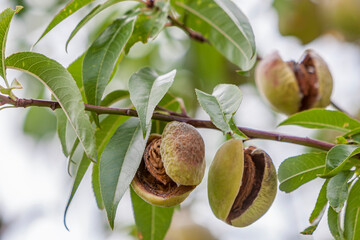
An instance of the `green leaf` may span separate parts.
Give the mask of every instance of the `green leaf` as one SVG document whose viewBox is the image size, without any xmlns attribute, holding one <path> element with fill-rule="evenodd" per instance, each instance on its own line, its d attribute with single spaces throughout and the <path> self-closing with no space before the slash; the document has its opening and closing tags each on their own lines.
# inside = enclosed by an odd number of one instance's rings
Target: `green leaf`
<svg viewBox="0 0 360 240">
<path fill-rule="evenodd" d="M 125 99 L 129 97 L 129 91 L 125 90 L 115 90 L 105 96 L 103 100 L 101 102 L 101 106 L 109 106 L 121 100 Z"/>
<path fill-rule="evenodd" d="M 130 194 L 131 192 L 131 197 L 136 225 L 138 232 L 142 237 L 141 240 L 151 240 L 164 239 L 165 236 L 169 228 L 175 208 L 173 207 L 166 208 L 154 206 L 146 202 L 137 195 L 131 187 Z"/>
<path fill-rule="evenodd" d="M 135 18 L 124 18 L 116 20 L 103 31 L 100 35 L 93 43 L 88 50 L 84 58 L 82 71 L 83 75 L 83 81 L 88 104 L 100 105 L 101 99 L 106 86 L 110 80 L 111 74 L 124 47 L 132 32 Z"/>
<path fill-rule="evenodd" d="M 322 109 L 313 109 L 294 114 L 284 121 L 278 125 L 280 126 L 287 125 L 295 125 L 302 126 L 308 128 L 319 128 L 319 129 L 323 128 L 336 130 L 340 131 L 347 132 L 360 127 L 360 122 L 339 111 L 334 111 Z"/>
<path fill-rule="evenodd" d="M 67 147 L 66 139 L 66 135 L 67 127 L 68 120 L 65 114 L 61 108 L 55 110 L 55 113 L 57 121 L 57 133 L 61 144 L 62 150 L 64 154 L 67 157 L 69 155 Z"/>
<path fill-rule="evenodd" d="M 144 10 L 139 14 L 135 24 L 133 33 L 130 38 L 125 48 L 125 53 L 127 54 L 132 46 L 136 43 L 140 41 L 146 44 L 149 38 L 155 38 L 160 32 L 168 21 L 168 14 L 170 7 L 169 0 L 163 1 L 154 1 L 154 7 L 149 10 Z"/>
<path fill-rule="evenodd" d="M 236 125 L 232 117 L 229 122 L 230 129 L 232 130 L 235 135 L 236 136 L 232 136 L 239 139 L 248 139 L 248 138 L 244 133 L 240 131 L 238 127 Z"/>
<path fill-rule="evenodd" d="M 151 122 L 151 118 L 153 114 L 154 110 L 156 106 L 164 96 L 167 92 L 171 86 L 174 80 L 176 72 L 175 70 L 160 76 L 153 70 L 147 67 L 139 70 L 139 71 L 132 75 L 129 81 L 129 86 L 130 98 L 136 109 L 139 117 L 144 137 Z"/>
<path fill-rule="evenodd" d="M 137 118 L 131 118 L 121 125 L 116 131 L 103 151 L 100 162 L 100 185 L 101 193 L 111 229 L 114 227 L 114 222 L 117 206 L 124 193 L 128 188 L 137 170 L 142 158 L 148 136 L 150 131 L 147 133 L 147 137 L 143 139 L 140 123 Z"/>
<path fill-rule="evenodd" d="M 83 61 L 85 54 L 86 53 L 84 53 L 72 63 L 69 65 L 67 69 L 68 71 L 72 76 L 75 81 L 77 86 L 80 91 L 82 98 L 85 103 L 87 103 L 85 92 L 83 84 L 82 69 L 83 65 Z"/>
<path fill-rule="evenodd" d="M 310 216 L 309 221 L 312 225 L 316 220 L 317 219 L 321 218 L 322 216 L 325 211 L 326 207 L 328 201 L 326 195 L 327 195 L 327 191 L 326 191 L 328 183 L 328 180 L 326 180 L 322 187 L 320 191 L 314 208 Z"/>
<path fill-rule="evenodd" d="M 64 224 L 67 230 L 69 230 L 66 224 L 66 218 L 68 209 L 75 194 L 88 168 L 91 162 L 87 157 L 85 153 L 82 158 L 78 168 L 76 174 L 71 192 L 65 209 L 64 216 Z"/>
<path fill-rule="evenodd" d="M 337 240 L 344 239 L 342 235 L 343 235 L 340 223 L 340 214 L 333 210 L 333 208 L 329 207 L 328 210 L 328 223 L 329 229 L 331 233 L 335 240 Z"/>
<path fill-rule="evenodd" d="M 231 84 L 218 84 L 214 89 L 212 95 L 208 94 L 196 89 L 197 98 L 202 108 L 207 112 L 215 126 L 221 130 L 225 133 L 233 133 L 229 124 L 232 117 L 238 109 L 242 100 L 242 93 L 240 89 L 236 86 Z"/>
<path fill-rule="evenodd" d="M 353 172 L 347 171 L 342 171 L 330 179 L 327 188 L 327 198 L 329 201 L 330 206 L 337 212 L 339 213 L 343 207 L 346 200 L 348 196 L 348 183 L 349 179 L 353 176 Z"/>
<path fill-rule="evenodd" d="M 101 128 L 97 128 L 95 133 L 97 149 L 99 158 L 100 158 L 104 149 L 115 132 L 118 127 L 128 119 L 128 117 L 117 115 L 109 115 L 101 121 Z M 103 201 L 101 195 L 100 187 L 99 170 L 99 163 L 95 164 L 94 164 L 93 168 L 92 177 L 92 184 L 94 193 L 96 198 L 97 204 L 100 209 L 103 209 L 104 207 Z"/>
<path fill-rule="evenodd" d="M 326 167 L 324 171 L 324 173 L 319 175 L 320 177 L 324 177 L 326 178 L 334 176 L 344 169 L 349 159 L 359 153 L 360 153 L 360 147 L 356 145 L 337 145 L 328 151 L 326 158 Z"/>
<path fill-rule="evenodd" d="M 54 97 L 59 103 L 62 108 L 82 145 L 87 156 L 95 162 L 97 158 L 96 147 L 94 135 L 94 131 L 89 120 L 89 118 L 85 112 L 84 108 L 84 104 L 81 98 L 81 95 L 70 73 L 61 65 L 57 62 L 41 54 L 30 52 L 19 52 L 21 53 L 16 53 L 10 56 L 6 59 L 6 66 L 9 68 L 16 69 L 30 74 L 38 78 L 51 92 Z"/>
<path fill-rule="evenodd" d="M 5 9 L 4 11 L 0 13 L 0 47 L 1 57 L 0 62 L 1 60 L 0 69 L 0 76 L 2 76 L 5 81 L 7 87 L 10 87 L 7 81 L 6 77 L 5 56 L 5 50 L 7 38 L 8 33 L 11 21 L 15 13 L 19 12 L 23 7 L 19 6 L 17 6 L 15 10 L 14 10 L 10 8 Z"/>
<path fill-rule="evenodd" d="M 71 149 L 67 158 L 68 164 L 67 168 L 68 172 L 69 175 L 72 176 L 71 169 L 72 164 L 76 165 L 77 164 L 73 159 L 75 152 L 79 144 L 79 139 L 77 138 L 75 138 L 75 140 L 73 144 Z"/>
<path fill-rule="evenodd" d="M 230 61 L 238 66 L 244 71 L 250 70 L 253 66 L 256 60 L 255 39 L 250 24 L 247 18 L 233 1 L 229 0 L 205 0 L 201 1 L 185 0 L 172 0 L 172 6 L 176 7 L 182 18 L 181 19 L 187 27 L 189 27 L 200 33 L 208 39 L 211 44 Z"/>
<path fill-rule="evenodd" d="M 26 115 L 23 127 L 23 131 L 27 134 L 38 140 L 45 139 L 49 137 L 53 136 L 56 130 L 56 119 L 54 115 L 50 109 L 33 107 L 29 109 Z"/>
<path fill-rule="evenodd" d="M 325 165 L 326 153 L 322 152 L 315 152 L 313 153 L 308 153 L 293 157 L 291 157 L 283 161 L 278 170 L 278 177 L 280 184 L 279 189 L 288 193 L 296 189 L 300 186 L 316 178 L 317 174 L 321 173 L 325 169 Z"/>
<path fill-rule="evenodd" d="M 65 19 L 83 7 L 90 3 L 94 1 L 95 0 L 73 0 L 70 2 L 62 9 L 60 11 L 52 20 L 40 37 L 34 45 L 35 45 L 51 30 L 57 25 Z"/>
<path fill-rule="evenodd" d="M 360 239 L 360 182 L 358 179 L 352 187 L 349 194 L 347 204 L 346 206 L 344 226 L 344 235 L 345 239 L 350 240 L 355 240 Z"/>
<path fill-rule="evenodd" d="M 111 6 L 120 2 L 125 1 L 123 0 L 109 0 L 101 4 L 100 4 L 93 8 L 77 25 L 71 33 L 66 43 L 66 47 L 65 48 L 67 52 L 68 45 L 69 43 L 72 39 L 82 27 L 94 17 L 101 12 Z"/>
</svg>

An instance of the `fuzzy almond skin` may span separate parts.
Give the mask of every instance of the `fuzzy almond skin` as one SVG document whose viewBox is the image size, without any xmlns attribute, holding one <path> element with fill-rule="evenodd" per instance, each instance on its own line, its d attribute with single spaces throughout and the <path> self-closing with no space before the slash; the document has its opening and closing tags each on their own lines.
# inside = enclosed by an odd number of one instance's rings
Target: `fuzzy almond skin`
<svg viewBox="0 0 360 240">
<path fill-rule="evenodd" d="M 241 215 L 237 218 L 231 221 L 231 224 L 236 227 L 245 227 L 251 224 L 265 214 L 272 204 L 275 198 L 277 191 L 277 176 L 276 171 L 271 159 L 264 151 L 258 149 L 254 151 L 257 154 L 265 154 L 265 168 L 264 175 L 261 186 L 262 186 L 256 198 L 248 209 Z"/>
<path fill-rule="evenodd" d="M 179 185 L 198 185 L 202 180 L 205 170 L 205 148 L 203 139 L 196 129 L 191 125 L 181 122 L 174 122 L 167 123 L 162 135 L 162 141 L 160 147 L 160 151 L 166 174 L 175 182 Z"/>
<path fill-rule="evenodd" d="M 192 190 L 184 193 L 182 195 L 172 196 L 168 198 L 161 197 L 151 193 L 144 189 L 138 182 L 133 180 L 131 184 L 131 185 L 133 189 L 142 199 L 150 204 L 161 207 L 172 207 L 178 205 L 186 199 Z"/>
<path fill-rule="evenodd" d="M 257 65 L 255 73 L 255 79 L 257 87 L 261 95 L 276 111 L 289 115 L 298 112 L 301 104 L 302 95 L 300 90 L 294 73 L 287 63 L 282 60 L 278 52 L 274 52 L 274 53 L 266 57 Z"/>
<path fill-rule="evenodd" d="M 229 213 L 241 186 L 242 182 L 242 177 L 244 169 L 244 154 L 242 140 L 232 139 L 225 142 L 218 150 L 211 164 L 208 175 L 208 197 L 210 206 L 215 216 L 221 220 L 225 221 Z"/>
<path fill-rule="evenodd" d="M 310 56 L 314 61 L 314 66 L 318 77 L 319 97 L 315 103 L 313 107 L 318 108 L 323 108 L 329 105 L 330 103 L 330 99 L 333 87 L 333 81 L 332 76 L 328 67 L 325 61 L 316 53 L 313 50 L 309 49 L 304 52 L 303 56 L 309 54 Z"/>
</svg>

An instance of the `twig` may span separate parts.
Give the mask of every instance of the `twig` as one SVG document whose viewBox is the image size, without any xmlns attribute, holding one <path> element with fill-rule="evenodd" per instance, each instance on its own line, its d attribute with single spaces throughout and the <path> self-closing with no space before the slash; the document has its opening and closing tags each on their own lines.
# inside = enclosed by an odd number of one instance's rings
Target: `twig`
<svg viewBox="0 0 360 240">
<path fill-rule="evenodd" d="M 323 150 L 328 150 L 335 146 L 334 144 L 305 137 L 300 137 L 288 135 L 284 134 L 265 131 L 242 127 L 237 128 L 252 139 L 260 139 L 273 140 L 275 141 L 292 143 L 305 146 L 316 148 Z M 169 115 L 156 112 L 152 115 L 152 119 L 164 121 L 168 122 L 173 121 L 185 122 L 195 127 L 199 128 L 218 129 L 211 121 L 194 119 L 194 118 L 187 117 L 175 115 Z M 33 106 L 44 107 L 48 107 L 52 109 L 60 108 L 59 102 L 54 101 L 34 99 L 22 99 L 14 100 L 4 95 L 0 95 L 0 100 L 16 107 L 26 107 Z M 128 109 L 105 107 L 85 104 L 85 110 L 97 113 L 98 114 L 112 114 L 129 116 L 133 117 L 137 117 L 137 112 L 133 109 Z"/>
<path fill-rule="evenodd" d="M 170 15 L 168 15 L 168 19 L 170 20 L 172 26 L 176 26 L 180 28 L 186 32 L 189 36 L 191 38 L 202 43 L 207 42 L 205 43 L 209 43 L 208 39 L 205 37 L 200 33 L 193 30 L 184 24 L 180 22 L 175 18 Z"/>
</svg>

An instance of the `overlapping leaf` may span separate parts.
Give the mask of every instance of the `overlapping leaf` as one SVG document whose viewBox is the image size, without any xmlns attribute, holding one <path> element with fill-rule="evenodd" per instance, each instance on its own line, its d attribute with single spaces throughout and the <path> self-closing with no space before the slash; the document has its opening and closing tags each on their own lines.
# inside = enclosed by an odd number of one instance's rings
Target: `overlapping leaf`
<svg viewBox="0 0 360 240">
<path fill-rule="evenodd" d="M 121 53 L 132 32 L 134 24 L 135 18 L 125 18 L 116 20 L 104 30 L 87 51 L 83 61 L 83 67 L 82 71 L 83 75 L 83 81 L 88 104 L 100 105 L 101 99 L 106 86 L 109 81 L 114 68 Z"/>
<path fill-rule="evenodd" d="M 82 100 L 80 92 L 76 85 L 74 80 L 68 71 L 59 63 L 41 54 L 29 52 L 19 52 L 21 53 L 16 53 L 10 56 L 6 59 L 6 67 L 15 69 L 26 72 L 35 76 L 51 91 L 53 96 L 59 103 L 62 108 L 82 145 L 87 156 L 95 162 L 97 159 L 96 147 L 94 135 L 94 131 L 84 109 L 84 103 Z"/>
<path fill-rule="evenodd" d="M 352 187 L 349 194 L 347 203 L 346 207 L 344 225 L 344 235 L 345 239 L 350 240 L 355 240 L 360 239 L 360 181 L 357 181 Z"/>
<path fill-rule="evenodd" d="M 1 57 L 0 62 L 1 60 L 0 67 L 0 75 L 5 81 L 7 87 L 10 87 L 6 79 L 5 57 L 5 50 L 7 38 L 7 36 L 11 21 L 14 15 L 22 9 L 22 7 L 18 6 L 17 6 L 15 10 L 14 10 L 10 8 L 5 9 L 4 11 L 0 13 L 0 47 Z"/>
<path fill-rule="evenodd" d="M 62 9 L 60 11 L 52 20 L 40 37 L 35 44 L 41 40 L 45 35 L 57 25 L 65 19 L 83 7 L 90 3 L 94 1 L 95 0 L 73 0 L 70 2 Z"/>
<path fill-rule="evenodd" d="M 130 98 L 136 109 L 139 117 L 144 137 L 151 122 L 151 118 L 154 110 L 156 106 L 164 96 L 173 83 L 175 77 L 176 71 L 174 70 L 168 73 L 159 76 L 155 71 L 147 67 L 140 70 L 131 76 L 129 82 L 129 86 Z"/>
<path fill-rule="evenodd" d="M 78 24 L 71 33 L 66 43 L 66 47 L 65 48 L 67 49 L 69 43 L 72 39 L 82 27 L 94 17 L 101 12 L 111 6 L 120 2 L 125 1 L 123 0 L 110 0 L 98 5 L 91 10 Z"/>
<path fill-rule="evenodd" d="M 344 132 L 348 132 L 356 128 L 360 128 L 360 122 L 356 120 L 351 118 L 345 114 L 339 111 L 334 111 L 322 109 L 312 109 L 310 110 L 304 111 L 293 115 L 281 123 L 280 122 L 279 126 L 286 125 L 296 125 L 305 127 L 310 128 L 323 128 L 336 130 Z"/>
<path fill-rule="evenodd" d="M 110 225 L 113 229 L 116 210 L 119 202 L 125 192 L 128 188 L 139 166 L 150 130 L 147 134 L 147 136 L 144 140 L 141 129 L 140 122 L 137 118 L 132 118 L 123 123 L 116 131 L 103 151 L 100 162 L 100 174 L 99 174 L 101 194 L 107 214 Z"/>
<path fill-rule="evenodd" d="M 348 196 L 348 183 L 349 179 L 353 176 L 353 173 L 349 171 L 342 171 L 330 179 L 327 188 L 327 198 L 329 201 L 330 206 L 337 212 L 339 213 L 342 208 L 343 207 Z"/>
<path fill-rule="evenodd" d="M 325 165 L 326 153 L 322 152 L 315 152 L 313 153 L 308 153 L 286 159 L 282 163 L 279 167 L 278 172 L 278 177 L 280 184 L 279 188 L 283 191 L 290 192 L 296 189 L 300 186 L 312 180 L 317 177 L 317 174 L 321 173 L 325 170 Z"/>
<path fill-rule="evenodd" d="M 333 210 L 333 208 L 329 207 L 328 210 L 328 223 L 329 229 L 335 240 L 339 240 L 344 239 L 343 236 L 343 235 L 340 222 L 340 214 Z"/>
<path fill-rule="evenodd" d="M 233 133 L 230 124 L 233 116 L 238 109 L 241 103 L 242 99 L 242 92 L 237 86 L 229 84 L 218 84 L 214 89 L 212 95 L 208 94 L 196 89 L 196 94 L 199 102 L 201 106 L 207 113 L 210 117 L 215 126 L 221 130 L 225 133 Z M 246 137 L 243 133 L 242 136 L 246 138 Z"/>
<path fill-rule="evenodd" d="M 185 25 L 199 32 L 207 38 L 212 45 L 230 61 L 238 66 L 245 71 L 251 69 L 255 62 L 256 58 L 256 54 L 254 36 L 250 25 L 247 18 L 233 1 L 229 0 L 205 0 L 201 1 L 183 0 L 171 0 L 172 6 L 175 6 L 182 18 L 180 20 L 184 21 Z"/>
<path fill-rule="evenodd" d="M 143 200 L 131 189 L 131 197 L 135 219 L 136 225 L 139 233 L 142 237 L 143 240 L 149 240 L 164 239 L 165 236 L 170 226 L 171 221 L 174 210 L 174 207 L 164 208 L 151 205 Z"/>
<path fill-rule="evenodd" d="M 326 178 L 334 176 L 344 169 L 347 164 L 348 164 L 348 160 L 355 155 L 360 153 L 360 147 L 356 145 L 348 145 L 340 144 L 342 145 L 337 145 L 328 151 L 326 158 L 326 167 L 323 174 L 319 175 L 321 177 L 326 177 Z"/>
</svg>

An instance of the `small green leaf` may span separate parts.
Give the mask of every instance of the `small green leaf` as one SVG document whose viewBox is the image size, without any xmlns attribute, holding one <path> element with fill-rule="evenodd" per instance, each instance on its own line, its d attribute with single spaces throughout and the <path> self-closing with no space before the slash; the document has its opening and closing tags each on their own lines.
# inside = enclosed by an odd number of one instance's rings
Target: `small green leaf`
<svg viewBox="0 0 360 240">
<path fill-rule="evenodd" d="M 69 43 L 72 39 L 82 27 L 94 17 L 101 12 L 107 8 L 117 3 L 124 1 L 125 0 L 109 0 L 101 4 L 100 4 L 93 8 L 78 24 L 71 33 L 66 43 L 66 47 L 65 48 L 67 52 L 68 45 Z"/>
<path fill-rule="evenodd" d="M 232 136 L 239 139 L 248 139 L 248 138 L 244 133 L 240 131 L 238 127 L 236 125 L 232 117 L 229 122 L 230 129 L 232 130 L 235 135 L 236 136 Z"/>
<path fill-rule="evenodd" d="M 149 38 L 155 38 L 164 27 L 168 20 L 168 14 L 170 7 L 169 0 L 163 1 L 154 1 L 154 7 L 149 10 L 144 10 L 139 14 L 135 24 L 133 33 L 128 42 L 125 48 L 125 53 L 127 54 L 132 46 L 136 43 L 140 41 L 146 44 Z"/>
<path fill-rule="evenodd" d="M 345 239 L 350 240 L 356 240 L 360 239 L 360 182 L 358 179 L 353 186 L 352 186 L 349 194 L 345 212 L 344 225 L 344 235 Z"/>
<path fill-rule="evenodd" d="M 89 118 L 85 112 L 84 108 L 84 104 L 81 98 L 81 94 L 76 85 L 74 80 L 68 71 L 64 67 L 54 60 L 48 58 L 41 54 L 30 52 L 19 52 L 21 53 L 16 53 L 10 56 L 6 59 L 6 67 L 15 69 L 29 73 L 38 78 L 51 92 L 54 97 L 59 103 L 62 108 L 81 143 L 87 156 L 95 162 L 97 158 L 96 147 L 94 135 L 94 131 L 89 120 Z"/>
<path fill-rule="evenodd" d="M 328 151 L 326 158 L 326 167 L 323 174 L 318 175 L 322 177 L 326 178 L 334 176 L 344 169 L 349 159 L 359 153 L 360 153 L 360 147 L 356 145 L 337 145 Z"/>
<path fill-rule="evenodd" d="M 208 94 L 196 89 L 197 98 L 202 108 L 207 112 L 215 126 L 221 130 L 225 133 L 232 133 L 230 125 L 229 126 L 232 117 L 238 109 L 241 103 L 242 99 L 242 93 L 240 89 L 236 86 L 231 84 L 218 84 L 214 89 L 212 95 Z"/>
<path fill-rule="evenodd" d="M 125 99 L 129 97 L 129 91 L 125 90 L 116 90 L 112 92 L 108 94 L 107 94 L 101 102 L 101 106 L 109 106 L 121 100 Z"/>
<path fill-rule="evenodd" d="M 26 115 L 23 127 L 24 133 L 28 134 L 29 135 L 38 140 L 45 139 L 49 137 L 53 136 L 56 130 L 56 119 L 54 115 L 50 109 L 33 107 L 28 110 L 28 111 Z"/>
<path fill-rule="evenodd" d="M 73 0 L 70 2 L 62 9 L 60 11 L 52 20 L 40 37 L 34 45 L 35 45 L 51 30 L 58 24 L 71 15 L 83 7 L 90 3 L 94 1 L 95 0 Z"/>
<path fill-rule="evenodd" d="M 309 220 L 310 224 L 313 224 L 316 220 L 320 218 L 320 220 L 322 216 L 325 211 L 326 207 L 328 201 L 326 195 L 327 195 L 327 191 L 326 191 L 328 183 L 328 180 L 326 180 L 322 187 L 320 191 L 314 208 L 310 216 Z"/>
<path fill-rule="evenodd" d="M 143 68 L 131 76 L 129 82 L 129 86 L 130 98 L 136 109 L 141 123 L 143 133 L 144 137 L 151 122 L 151 118 L 154 110 L 156 106 L 164 96 L 167 92 L 171 86 L 174 80 L 176 72 L 175 70 L 160 76 L 153 70 L 147 67 Z"/>
<path fill-rule="evenodd" d="M 335 239 L 335 240 L 339 240 L 344 239 L 342 235 L 343 235 L 340 223 L 340 215 L 338 212 L 334 211 L 332 207 L 329 207 L 328 210 L 328 223 L 329 229 L 332 235 Z"/>
<path fill-rule="evenodd" d="M 200 1 L 186 0 L 172 0 L 172 6 L 175 6 L 181 16 L 180 20 L 184 22 L 185 26 L 189 27 L 200 33 L 206 37 L 212 45 L 230 61 L 241 68 L 244 72 L 250 70 L 256 61 L 256 53 L 254 36 L 249 22 L 247 18 L 233 1 L 229 0 L 204 0 Z"/>
<path fill-rule="evenodd" d="M 115 132 L 118 127 L 128 119 L 128 117 L 117 115 L 109 115 L 101 121 L 100 126 L 101 124 L 101 128 L 97 128 L 95 133 L 97 149 L 99 158 L 101 158 L 102 153 L 104 149 Z M 92 178 L 92 184 L 94 193 L 96 198 L 97 204 L 100 209 L 104 209 L 104 204 L 101 195 L 100 187 L 99 170 L 99 163 L 95 163 L 93 167 Z"/>
<path fill-rule="evenodd" d="M 149 130 L 145 139 L 143 138 L 140 123 L 137 118 L 131 118 L 121 125 L 116 131 L 103 151 L 100 162 L 100 184 L 101 194 L 107 214 L 110 226 L 114 228 L 114 222 L 117 206 L 123 195 L 128 188 L 139 166 L 145 147 L 148 135 L 150 131 Z"/>
<path fill-rule="evenodd" d="M 0 69 L 0 75 L 4 80 L 8 88 L 10 87 L 7 81 L 6 77 L 5 56 L 5 50 L 7 38 L 8 33 L 11 21 L 15 13 L 19 12 L 23 7 L 19 6 L 17 6 L 15 10 L 14 10 L 10 8 L 5 9 L 4 11 L 0 13 L 0 47 L 1 57 L 0 62 L 1 60 Z"/>
<path fill-rule="evenodd" d="M 348 196 L 348 183 L 349 179 L 353 176 L 353 172 L 347 171 L 342 171 L 330 179 L 327 188 L 327 198 L 329 201 L 330 206 L 337 212 L 339 213 L 343 207 L 346 200 Z"/>
<path fill-rule="evenodd" d="M 76 172 L 76 174 L 71 192 L 70 196 L 67 203 L 64 214 L 64 224 L 67 230 L 69 230 L 66 224 L 66 218 L 68 209 L 75 194 L 88 168 L 91 162 L 87 157 L 85 153 L 82 158 L 78 168 Z"/>
<path fill-rule="evenodd" d="M 131 197 L 133 208 L 136 226 L 138 231 L 141 235 L 143 240 L 147 240 L 164 239 L 165 236 L 169 228 L 175 208 L 173 207 L 166 208 L 154 206 L 146 202 L 137 195 L 131 187 Z"/>
<path fill-rule="evenodd" d="M 308 128 L 319 128 L 319 129 L 323 128 L 336 130 L 340 131 L 347 132 L 360 127 L 360 122 L 339 111 L 334 111 L 322 109 L 313 109 L 294 114 L 284 121 L 278 125 L 280 126 L 287 125 L 295 125 L 302 126 Z"/>
<path fill-rule="evenodd" d="M 64 154 L 67 157 L 69 155 L 67 147 L 66 139 L 66 135 L 67 127 L 68 120 L 65 114 L 61 108 L 55 110 L 55 114 L 57 119 L 57 133 L 61 144 L 62 150 Z"/>
<path fill-rule="evenodd" d="M 286 159 L 282 163 L 279 167 L 278 172 L 278 177 L 280 184 L 279 189 L 288 193 L 296 189 L 300 186 L 316 178 L 317 174 L 321 173 L 325 169 L 325 165 L 326 153 L 322 152 L 315 152 L 313 153 L 308 153 Z"/>
</svg>

